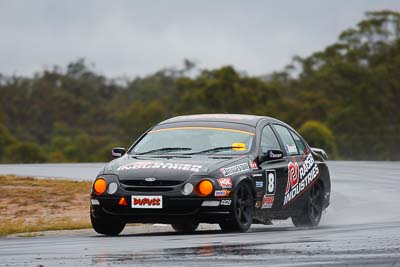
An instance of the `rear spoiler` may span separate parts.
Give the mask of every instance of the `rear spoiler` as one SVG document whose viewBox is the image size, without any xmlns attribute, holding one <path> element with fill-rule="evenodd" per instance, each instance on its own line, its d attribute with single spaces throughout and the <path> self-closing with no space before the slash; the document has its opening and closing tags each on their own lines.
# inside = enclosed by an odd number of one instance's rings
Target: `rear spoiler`
<svg viewBox="0 0 400 267">
<path fill-rule="evenodd" d="M 319 148 L 315 148 L 311 147 L 311 150 L 315 153 L 321 156 L 322 158 L 326 160 L 328 159 L 328 155 L 327 154 L 324 150 Z"/>
</svg>

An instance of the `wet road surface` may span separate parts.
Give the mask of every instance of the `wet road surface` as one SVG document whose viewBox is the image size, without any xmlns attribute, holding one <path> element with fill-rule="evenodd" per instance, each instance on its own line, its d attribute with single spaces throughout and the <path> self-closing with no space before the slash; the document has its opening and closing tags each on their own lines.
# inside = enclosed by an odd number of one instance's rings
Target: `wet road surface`
<svg viewBox="0 0 400 267">
<path fill-rule="evenodd" d="M 254 225 L 248 233 L 240 234 L 224 234 L 219 231 L 217 226 L 204 225 L 195 234 L 181 235 L 174 233 L 169 226 L 145 227 L 130 227 L 117 237 L 104 237 L 88 231 L 70 235 L 63 234 L 55 236 L 20 238 L 22 237 L 9 237 L 0 239 L 0 266 L 85 266 L 89 265 L 104 266 L 175 266 L 179 265 L 186 266 L 307 266 L 400 266 L 400 197 L 399 193 L 400 183 L 400 162 L 329 162 L 332 179 L 332 192 L 331 205 L 323 216 L 320 227 L 313 229 L 295 229 L 289 220 L 281 222 L 277 221 L 272 226 Z"/>
<path fill-rule="evenodd" d="M 67 178 L 77 180 L 92 180 L 107 163 L 50 163 L 48 164 L 0 164 L 0 175 L 15 174 L 13 175 L 24 176 L 46 177 L 53 178 Z"/>
</svg>

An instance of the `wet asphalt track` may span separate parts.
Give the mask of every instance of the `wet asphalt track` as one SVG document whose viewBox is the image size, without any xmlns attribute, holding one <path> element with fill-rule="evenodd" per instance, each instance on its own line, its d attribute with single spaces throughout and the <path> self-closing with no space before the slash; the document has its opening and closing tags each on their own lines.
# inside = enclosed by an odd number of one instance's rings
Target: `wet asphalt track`
<svg viewBox="0 0 400 267">
<path fill-rule="evenodd" d="M 148 227 L 144 228 L 129 228 L 118 237 L 103 237 L 87 231 L 79 234 L 44 237 L 14 238 L 0 238 L 0 266 L 85 266 L 89 265 L 104 266 L 122 265 L 131 266 L 252 266 L 364 266 L 400 266 L 400 162 L 329 162 L 332 179 L 332 193 L 331 204 L 324 216 L 320 227 L 316 229 L 295 229 L 290 221 L 278 222 L 270 226 L 256 225 L 246 234 L 223 234 L 214 226 L 202 225 L 201 230 L 191 235 L 177 235 L 167 226 Z M 0 173 L 5 173 L 4 167 L 0 165 Z M 79 166 L 73 170 L 79 173 Z M 61 177 L 66 175 L 53 175 Z"/>
</svg>

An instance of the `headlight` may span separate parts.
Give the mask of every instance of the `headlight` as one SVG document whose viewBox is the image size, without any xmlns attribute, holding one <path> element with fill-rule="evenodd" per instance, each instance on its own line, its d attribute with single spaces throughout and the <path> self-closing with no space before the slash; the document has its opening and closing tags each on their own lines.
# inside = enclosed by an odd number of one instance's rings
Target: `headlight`
<svg viewBox="0 0 400 267">
<path fill-rule="evenodd" d="M 117 190 L 118 186 L 115 182 L 111 182 L 108 186 L 107 193 L 110 194 L 114 194 Z"/>
<path fill-rule="evenodd" d="M 192 193 L 193 192 L 193 188 L 194 188 L 192 184 L 190 183 L 186 183 L 183 187 L 181 193 L 182 191 L 182 194 L 186 196 Z"/>
<path fill-rule="evenodd" d="M 99 195 L 103 194 L 106 190 L 107 186 L 107 184 L 104 178 L 98 178 L 95 182 L 93 186 L 93 189 L 95 194 Z"/>
</svg>

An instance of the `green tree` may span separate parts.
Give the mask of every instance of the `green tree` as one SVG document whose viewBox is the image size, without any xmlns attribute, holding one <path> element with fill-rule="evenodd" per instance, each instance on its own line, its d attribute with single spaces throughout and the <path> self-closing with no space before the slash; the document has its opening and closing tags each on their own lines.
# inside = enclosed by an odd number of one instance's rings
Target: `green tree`
<svg viewBox="0 0 400 267">
<path fill-rule="evenodd" d="M 4 125 L 0 124 L 0 160 L 2 159 L 5 152 L 5 149 L 16 142 L 16 139 L 15 139 Z"/>
<path fill-rule="evenodd" d="M 164 119 L 168 116 L 161 105 L 159 101 L 155 100 L 149 103 L 145 104 L 141 102 L 137 101 L 132 102 L 131 105 L 121 112 L 118 117 L 118 124 L 121 130 L 121 137 L 122 145 L 128 146 L 135 140 L 145 131 L 151 127 L 158 122 Z"/>
<path fill-rule="evenodd" d="M 320 122 L 311 120 L 306 122 L 300 127 L 299 132 L 307 141 L 311 147 L 315 147 L 324 149 L 327 153 L 330 158 L 337 158 L 337 150 L 335 140 L 332 132 L 327 126 Z"/>
<path fill-rule="evenodd" d="M 142 132 L 163 119 L 177 115 L 203 113 L 239 113 L 265 115 L 278 118 L 299 129 L 306 121 L 317 121 L 329 128 L 335 137 L 338 153 L 343 159 L 386 160 L 400 160 L 400 113 L 397 108 L 400 94 L 400 13 L 388 10 L 368 12 L 358 24 L 340 33 L 337 41 L 307 57 L 297 57 L 283 70 L 261 77 L 249 76 L 231 66 L 200 70 L 193 62 L 186 60 L 181 68 L 167 68 L 142 77 L 115 79 L 110 79 L 96 72 L 93 65 L 80 58 L 64 67 L 57 67 L 39 72 L 33 77 L 14 76 L 7 77 L 0 74 L 0 126 L 0 158 L 13 143 L 5 140 L 11 139 L 35 143 L 48 153 L 47 161 L 105 161 L 109 159 L 109 148 L 114 144 L 129 146 Z"/>
<path fill-rule="evenodd" d="M 5 149 L 5 161 L 13 163 L 39 163 L 46 162 L 47 159 L 46 154 L 42 148 L 38 145 L 34 143 L 28 142 L 20 142 L 22 143 L 17 143 L 10 146 Z"/>
<path fill-rule="evenodd" d="M 59 163 L 66 162 L 66 159 L 63 153 L 64 152 L 56 151 L 49 153 L 49 154 L 47 158 L 47 162 L 52 163 Z"/>
</svg>

